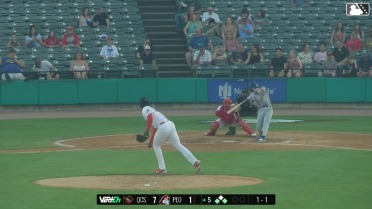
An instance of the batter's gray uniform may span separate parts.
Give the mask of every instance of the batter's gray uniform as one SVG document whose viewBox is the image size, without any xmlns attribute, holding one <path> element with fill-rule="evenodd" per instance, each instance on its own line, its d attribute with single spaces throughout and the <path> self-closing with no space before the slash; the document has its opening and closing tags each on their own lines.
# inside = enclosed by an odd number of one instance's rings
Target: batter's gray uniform
<svg viewBox="0 0 372 209">
<path fill-rule="evenodd" d="M 271 102 L 269 95 L 269 93 L 266 88 L 267 87 L 260 87 L 262 88 L 257 88 L 253 89 L 253 93 L 250 94 L 247 98 L 247 100 L 251 100 L 252 101 L 254 105 L 258 107 L 257 122 L 257 129 L 259 132 L 258 142 L 266 141 L 266 137 L 268 132 L 271 119 L 273 114 L 273 110 Z"/>
</svg>

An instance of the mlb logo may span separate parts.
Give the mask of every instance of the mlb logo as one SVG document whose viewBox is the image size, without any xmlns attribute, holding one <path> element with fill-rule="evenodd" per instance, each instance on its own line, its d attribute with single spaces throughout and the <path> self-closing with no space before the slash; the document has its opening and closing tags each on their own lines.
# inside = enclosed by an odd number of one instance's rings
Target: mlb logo
<svg viewBox="0 0 372 209">
<path fill-rule="evenodd" d="M 346 15 L 351 16 L 368 16 L 370 13 L 370 7 L 369 3 L 346 3 Z"/>
</svg>

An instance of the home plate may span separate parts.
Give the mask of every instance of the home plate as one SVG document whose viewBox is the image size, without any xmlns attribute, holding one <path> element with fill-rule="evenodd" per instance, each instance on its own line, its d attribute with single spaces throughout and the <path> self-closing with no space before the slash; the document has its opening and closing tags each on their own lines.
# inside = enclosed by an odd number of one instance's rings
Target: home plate
<svg viewBox="0 0 372 209">
<path fill-rule="evenodd" d="M 227 141 L 221 141 L 227 143 L 233 143 L 237 141 L 229 140 L 225 140 Z"/>
</svg>

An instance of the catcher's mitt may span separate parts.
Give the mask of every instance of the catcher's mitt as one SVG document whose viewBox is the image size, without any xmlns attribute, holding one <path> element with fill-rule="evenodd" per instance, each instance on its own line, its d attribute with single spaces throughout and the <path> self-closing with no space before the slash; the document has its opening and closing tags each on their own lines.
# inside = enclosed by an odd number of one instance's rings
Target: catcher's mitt
<svg viewBox="0 0 372 209">
<path fill-rule="evenodd" d="M 136 141 L 140 143 L 141 143 L 145 142 L 148 138 L 149 137 L 148 134 L 144 133 L 146 134 L 137 134 L 136 137 Z"/>
</svg>

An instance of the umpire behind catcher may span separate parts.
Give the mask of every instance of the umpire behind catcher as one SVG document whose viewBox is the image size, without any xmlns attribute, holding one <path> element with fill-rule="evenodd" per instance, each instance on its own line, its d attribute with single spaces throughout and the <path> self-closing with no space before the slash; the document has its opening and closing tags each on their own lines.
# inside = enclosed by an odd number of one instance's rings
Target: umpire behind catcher
<svg viewBox="0 0 372 209">
<path fill-rule="evenodd" d="M 239 113 L 241 117 L 249 117 L 247 116 L 257 117 L 257 107 L 253 106 L 251 103 L 251 101 L 247 100 L 247 101 L 243 103 L 240 107 Z M 238 98 L 237 96 L 236 102 L 235 100 L 236 105 L 242 102 L 247 99 L 248 95 L 249 97 L 250 90 L 246 89 L 243 89 L 241 94 Z"/>
</svg>

